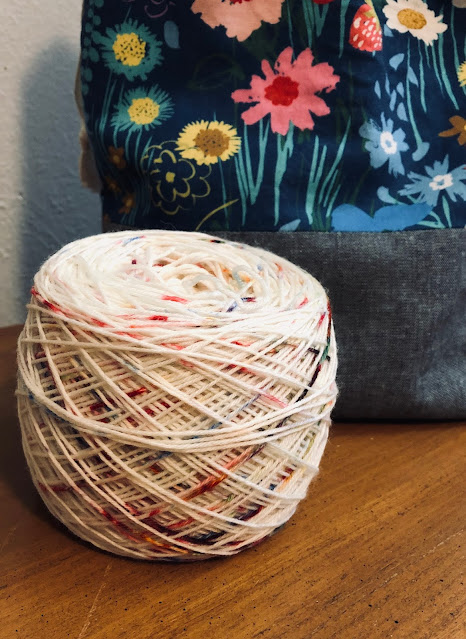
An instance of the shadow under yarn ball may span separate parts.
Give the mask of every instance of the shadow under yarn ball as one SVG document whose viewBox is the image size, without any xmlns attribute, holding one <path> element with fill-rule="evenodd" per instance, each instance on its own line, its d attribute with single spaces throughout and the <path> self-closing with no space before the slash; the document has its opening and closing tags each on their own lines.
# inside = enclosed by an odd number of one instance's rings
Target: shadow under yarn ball
<svg viewBox="0 0 466 639">
<path fill-rule="evenodd" d="M 316 473 L 327 441 L 331 410 L 335 404 L 337 355 L 330 308 L 324 289 L 312 276 L 284 259 L 266 251 L 199 233 L 165 231 L 125 232 L 93 236 L 67 245 L 45 263 L 35 277 L 27 319 L 18 343 L 18 408 L 26 458 L 35 484 L 50 512 L 76 534 L 98 547 L 125 556 L 148 559 L 185 560 L 232 555 L 261 541 L 282 526 L 292 515 Z"/>
</svg>

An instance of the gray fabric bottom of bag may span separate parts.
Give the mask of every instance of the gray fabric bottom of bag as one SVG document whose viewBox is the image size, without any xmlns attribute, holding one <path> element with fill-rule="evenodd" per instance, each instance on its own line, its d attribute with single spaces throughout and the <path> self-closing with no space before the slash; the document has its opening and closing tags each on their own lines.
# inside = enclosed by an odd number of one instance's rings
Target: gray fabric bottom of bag
<svg viewBox="0 0 466 639">
<path fill-rule="evenodd" d="M 339 396 L 333 415 L 334 419 L 458 420 L 466 418 L 466 294 L 465 271 L 466 229 L 374 233 L 303 232 L 283 233 L 261 232 L 229 232 L 215 233 L 219 237 L 261 247 L 282 256 L 307 270 L 323 284 L 331 300 L 338 349 L 339 365 L 337 377 Z M 118 230 L 126 227 L 107 224 L 104 230 Z"/>
</svg>

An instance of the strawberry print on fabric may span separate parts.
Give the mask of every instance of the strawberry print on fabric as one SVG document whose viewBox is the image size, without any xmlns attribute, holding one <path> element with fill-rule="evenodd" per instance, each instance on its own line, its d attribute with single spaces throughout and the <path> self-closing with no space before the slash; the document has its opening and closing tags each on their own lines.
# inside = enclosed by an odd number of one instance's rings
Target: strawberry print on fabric
<svg viewBox="0 0 466 639">
<path fill-rule="evenodd" d="M 358 10 L 351 25 L 350 32 L 349 43 L 356 49 L 364 51 L 380 51 L 382 48 L 382 33 L 381 26 L 371 0 L 369 2 L 362 5 Z"/>
</svg>

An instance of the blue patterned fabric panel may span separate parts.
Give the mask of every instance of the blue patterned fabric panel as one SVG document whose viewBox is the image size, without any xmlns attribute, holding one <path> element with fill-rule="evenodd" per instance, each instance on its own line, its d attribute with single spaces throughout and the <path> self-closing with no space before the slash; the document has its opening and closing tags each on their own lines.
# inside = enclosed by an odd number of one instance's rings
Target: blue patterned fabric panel
<svg viewBox="0 0 466 639">
<path fill-rule="evenodd" d="M 102 182 L 103 213 L 107 221 L 138 227 L 214 231 L 380 231 L 464 227 L 466 220 L 466 0 L 373 0 L 210 0 L 85 0 L 83 11 L 81 80 L 86 124 Z"/>
</svg>

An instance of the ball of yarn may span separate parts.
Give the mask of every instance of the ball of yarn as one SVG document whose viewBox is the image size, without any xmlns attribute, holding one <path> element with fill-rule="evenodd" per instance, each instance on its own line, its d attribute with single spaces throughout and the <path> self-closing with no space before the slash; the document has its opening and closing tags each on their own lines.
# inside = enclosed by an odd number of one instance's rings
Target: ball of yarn
<svg viewBox="0 0 466 639">
<path fill-rule="evenodd" d="M 256 544 L 281 527 L 291 517 L 316 473 L 327 440 L 331 412 L 337 393 L 335 382 L 337 358 L 330 308 L 324 288 L 305 271 L 268 251 L 198 233 L 168 231 L 122 232 L 89 237 L 69 244 L 46 261 L 35 277 L 27 319 L 18 344 L 18 407 L 24 450 L 34 483 L 52 514 L 80 537 L 105 550 L 134 558 L 185 560 L 231 555 Z"/>
</svg>

